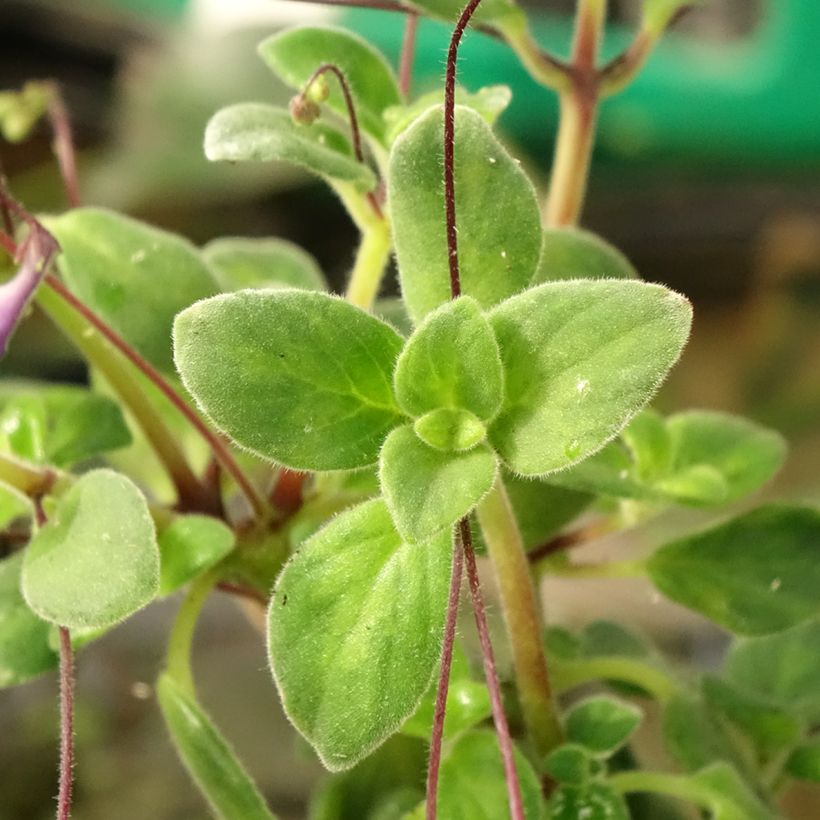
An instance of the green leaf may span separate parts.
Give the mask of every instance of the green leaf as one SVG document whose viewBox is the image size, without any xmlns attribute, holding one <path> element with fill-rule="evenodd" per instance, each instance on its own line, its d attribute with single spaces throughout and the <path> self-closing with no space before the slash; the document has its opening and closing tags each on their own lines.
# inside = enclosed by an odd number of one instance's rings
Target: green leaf
<svg viewBox="0 0 820 820">
<path fill-rule="evenodd" d="M 413 325 L 409 317 L 405 306 L 401 298 L 397 297 L 387 297 L 389 298 L 378 299 L 375 303 L 373 309 L 374 314 L 394 327 L 403 337 L 408 338 L 412 333 L 413 329 Z"/>
<path fill-rule="evenodd" d="M 468 660 L 457 642 L 452 657 L 444 726 L 444 738 L 448 740 L 480 723 L 490 717 L 492 711 L 489 695 L 485 681 L 472 679 Z M 401 733 L 429 741 L 434 718 L 438 679 L 436 675 L 429 690 L 416 711 L 402 726 Z"/>
<path fill-rule="evenodd" d="M 235 538 L 233 531 L 222 522 L 209 516 L 192 514 L 175 517 L 168 527 L 160 532 L 158 540 L 161 559 L 160 594 L 165 595 L 178 589 L 204 571 L 215 565 L 233 549 Z"/>
<path fill-rule="evenodd" d="M 232 291 L 248 288 L 273 288 L 290 287 L 311 290 L 327 290 L 327 285 L 316 260 L 299 246 L 286 240 L 275 238 L 262 239 L 242 238 L 220 238 L 209 243 L 202 250 L 203 259 L 211 268 L 217 282 L 223 291 Z"/>
<path fill-rule="evenodd" d="M 704 532 L 667 544 L 650 557 L 646 567 L 654 583 L 667 597 L 703 614 L 732 631 L 742 634 L 757 635 L 782 630 L 820 614 L 820 601 L 816 592 L 820 585 L 820 563 L 817 559 L 820 542 L 820 514 L 815 509 L 772 505 L 760 508 Z"/>
<path fill-rule="evenodd" d="M 407 544 L 397 533 L 384 502 L 373 500 L 340 514 L 301 547 L 279 576 L 270 605 L 268 643 L 273 674 L 286 712 L 298 730 L 307 738 L 328 768 L 335 771 L 351 767 L 395 732 L 416 708 L 427 689 L 439 661 L 450 575 L 452 545 L 449 532 L 421 544 Z"/>
<path fill-rule="evenodd" d="M 798 720 L 787 711 L 746 693 L 715 676 L 706 676 L 702 682 L 702 690 L 706 701 L 712 710 L 736 726 L 750 738 L 759 750 L 763 759 L 786 746 L 792 744 L 798 739 L 802 728 Z"/>
<path fill-rule="evenodd" d="M 608 696 L 602 695 L 588 698 L 573 706 L 566 716 L 565 721 L 566 734 L 568 741 L 584 746 L 596 755 L 609 756 L 628 741 L 642 720 L 642 712 L 635 706 Z"/>
<path fill-rule="evenodd" d="M 749 786 L 732 766 L 724 762 L 718 762 L 695 774 L 691 779 L 697 786 L 711 790 L 713 794 L 712 820 L 777 820 L 777 816 L 768 807 L 764 806 Z"/>
<path fill-rule="evenodd" d="M 557 487 L 591 494 L 639 500 L 652 500 L 656 498 L 654 490 L 641 482 L 635 474 L 635 464 L 621 441 L 616 439 L 605 446 L 595 454 L 568 469 L 551 474 L 544 480 Z"/>
<path fill-rule="evenodd" d="M 601 448 L 646 404 L 680 354 L 688 336 L 692 310 L 686 299 L 663 287 L 634 281 L 605 280 L 548 283 L 508 299 L 490 313 L 505 370 L 507 401 L 490 429 L 490 440 L 508 467 L 524 475 L 546 474 L 573 465 Z"/>
<path fill-rule="evenodd" d="M 482 420 L 489 420 L 497 413 L 503 398 L 503 377 L 499 350 L 492 329 L 476 301 L 468 296 L 447 302 L 426 317 L 407 342 L 397 362 L 394 377 L 396 398 L 401 408 L 410 415 L 416 417 L 439 408 L 459 408 L 469 411 Z"/>
<path fill-rule="evenodd" d="M 689 411 L 670 417 L 667 422 L 672 452 L 671 474 L 681 476 L 694 469 L 707 467 L 718 473 L 725 485 L 724 497 L 716 499 L 708 484 L 699 498 L 690 493 L 688 498 L 704 503 L 729 503 L 749 494 L 763 485 L 779 470 L 786 456 L 786 443 L 778 433 L 742 418 L 723 413 L 704 411 Z"/>
<path fill-rule="evenodd" d="M 636 658 L 647 658 L 653 654 L 652 648 L 643 637 L 629 630 L 621 624 L 615 622 L 603 620 L 596 620 L 584 627 L 579 636 L 581 652 L 585 657 L 604 656 L 618 656 Z"/>
<path fill-rule="evenodd" d="M 820 620 L 814 620 L 770 636 L 737 640 L 729 651 L 725 666 L 725 673 L 730 681 L 742 689 L 790 711 L 812 725 L 820 722 Z"/>
<path fill-rule="evenodd" d="M 586 747 L 578 744 L 566 743 L 553 750 L 544 760 L 544 769 L 556 782 L 572 785 L 583 785 L 591 778 L 597 762 Z"/>
<path fill-rule="evenodd" d="M 795 778 L 820 784 L 820 738 L 815 738 L 795 748 L 790 755 L 785 768 L 787 773 Z"/>
<path fill-rule="evenodd" d="M 57 663 L 57 655 L 50 647 L 48 642 L 49 624 L 37 617 L 27 605 L 20 591 L 20 577 L 24 553 L 20 552 L 0 561 L 0 689 L 22 683 L 55 667 Z"/>
<path fill-rule="evenodd" d="M 31 517 L 33 510 L 30 499 L 15 489 L 0 483 L 0 529 L 4 529 L 18 517 Z"/>
<path fill-rule="evenodd" d="M 482 307 L 488 308 L 528 286 L 540 256 L 542 242 L 538 202 L 531 182 L 497 139 L 481 116 L 470 109 L 457 106 L 455 137 L 455 182 L 461 286 L 463 293 L 476 299 Z M 437 106 L 427 111 L 399 136 L 391 151 L 387 177 L 394 240 L 403 296 L 409 312 L 415 323 L 450 298 L 448 255 L 444 219 L 443 166 L 442 151 L 443 127 L 442 107 Z"/>
<path fill-rule="evenodd" d="M 0 134 L 6 140 L 12 143 L 19 143 L 26 139 L 47 110 L 53 94 L 46 83 L 35 81 L 27 81 L 19 91 L 6 91 L 0 92 Z"/>
<path fill-rule="evenodd" d="M 1 427 L 10 452 L 30 461 L 66 468 L 106 452 L 126 446 L 131 442 L 131 436 L 119 407 L 113 400 L 78 386 L 70 385 L 50 385 L 15 381 L 0 384 Z"/>
<path fill-rule="evenodd" d="M 465 733 L 454 744 L 441 762 L 438 799 L 438 816 L 444 820 L 498 820 L 509 815 L 507 791 L 501 755 L 495 733 L 489 730 Z M 538 778 L 529 762 L 516 748 L 513 753 L 520 785 L 525 819 L 536 820 L 543 817 L 543 806 Z"/>
<path fill-rule="evenodd" d="M 261 795 L 226 740 L 189 692 L 166 673 L 159 678 L 157 691 L 160 707 L 176 748 L 186 768 L 208 802 L 216 817 L 226 820 L 274 820 Z"/>
<path fill-rule="evenodd" d="M 22 574 L 22 590 L 27 602 L 34 612 L 47 621 L 70 628 L 101 628 L 115 624 L 148 604 L 157 594 L 159 579 L 159 555 L 153 523 L 143 496 L 128 478 L 109 470 L 97 470 L 85 474 L 60 498 L 49 520 L 33 538 L 26 550 Z"/>
<path fill-rule="evenodd" d="M 482 2 L 471 19 L 470 24 L 474 26 L 485 25 L 496 25 L 501 26 L 505 24 L 517 23 L 522 19 L 523 15 L 519 7 L 511 0 L 486 0 L 486 5 Z M 451 23 L 457 20 L 465 6 L 458 0 L 413 0 L 406 5 L 417 9 L 432 17 Z"/>
<path fill-rule="evenodd" d="M 439 408 L 428 413 L 416 420 L 413 426 L 416 435 L 426 444 L 435 449 L 447 452 L 457 452 L 469 450 L 486 439 L 486 427 L 477 417 L 468 411 L 455 408 Z"/>
<path fill-rule="evenodd" d="M 258 52 L 267 65 L 288 85 L 300 91 L 318 66 L 329 62 L 338 67 L 346 77 L 356 108 L 357 116 L 364 131 L 380 141 L 384 141 L 385 125 L 383 115 L 386 109 L 399 103 L 401 99 L 396 78 L 389 64 L 382 54 L 361 37 L 343 29 L 324 26 L 302 26 L 286 30 L 267 39 L 260 44 Z M 336 77 L 326 75 L 330 91 L 325 104 L 346 121 L 349 117 L 341 89 Z"/>
<path fill-rule="evenodd" d="M 44 224 L 54 233 L 62 248 L 59 267 L 73 293 L 97 313 L 154 365 L 165 371 L 172 371 L 171 332 L 174 316 L 185 307 L 216 292 L 214 281 L 198 250 L 183 238 L 110 211 L 93 208 L 75 208 L 60 216 L 44 219 Z"/>
<path fill-rule="evenodd" d="M 458 85 L 455 91 L 455 101 L 457 105 L 469 108 L 480 114 L 489 125 L 493 125 L 510 103 L 513 95 L 507 85 L 494 85 L 481 88 L 473 94 Z M 443 90 L 435 90 L 419 96 L 406 106 L 395 106 L 386 110 L 384 115 L 388 127 L 386 138 L 387 144 L 392 144 L 399 135 L 430 107 L 443 104 Z"/>
<path fill-rule="evenodd" d="M 450 526 L 471 511 L 492 487 L 497 472 L 497 463 L 494 454 L 484 445 L 465 452 L 446 453 L 428 446 L 416 436 L 411 426 L 405 425 L 394 429 L 386 439 L 380 458 L 380 481 L 384 498 L 399 532 L 411 542 L 420 541 Z"/>
<path fill-rule="evenodd" d="M 242 446 L 294 469 L 311 470 L 355 469 L 376 462 L 383 438 L 400 420 L 392 392 L 392 371 L 403 340 L 391 327 L 337 297 L 308 291 L 281 290 L 277 291 L 244 291 L 203 301 L 178 315 L 175 327 L 175 356 L 184 384 L 214 423 Z"/>
<path fill-rule="evenodd" d="M 544 242 L 542 254 L 531 284 L 536 285 L 546 282 L 573 279 L 640 279 L 639 275 L 629 260 L 617 249 L 593 233 L 579 228 L 559 228 L 544 230 Z"/>
<path fill-rule="evenodd" d="M 296 124 L 286 110 L 269 105 L 254 103 L 243 103 L 226 107 L 217 112 L 208 123 L 205 134 L 205 154 L 210 161 L 249 162 L 285 162 L 297 165 L 327 180 L 351 183 L 362 192 L 372 189 L 376 180 L 371 170 L 356 159 L 347 137 L 334 127 L 318 122 L 308 125 Z"/>
<path fill-rule="evenodd" d="M 599 820 L 629 820 L 630 815 L 622 798 L 610 787 L 606 783 L 592 782 L 582 786 L 562 785 L 552 793 L 548 806 L 548 815 L 549 820 Z"/>
<path fill-rule="evenodd" d="M 672 438 L 666 420 L 658 413 L 650 408 L 646 408 L 633 418 L 621 434 L 622 440 L 631 453 L 635 463 L 635 472 L 642 481 L 650 482 L 657 477 L 666 475 L 671 467 L 673 456 Z"/>
<path fill-rule="evenodd" d="M 525 549 L 530 550 L 542 544 L 555 535 L 567 524 L 576 518 L 594 500 L 592 495 L 551 485 L 538 480 L 519 477 L 504 471 L 504 483 L 518 523 Z"/>
</svg>

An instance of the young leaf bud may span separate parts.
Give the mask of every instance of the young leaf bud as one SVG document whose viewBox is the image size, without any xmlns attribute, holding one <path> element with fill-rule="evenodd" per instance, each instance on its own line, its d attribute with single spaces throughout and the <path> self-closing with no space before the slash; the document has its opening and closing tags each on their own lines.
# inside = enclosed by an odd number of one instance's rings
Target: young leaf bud
<svg viewBox="0 0 820 820">
<path fill-rule="evenodd" d="M 289 107 L 289 111 L 292 118 L 295 123 L 303 125 L 311 125 L 320 115 L 320 109 L 316 102 L 305 98 L 300 94 L 295 96 L 290 100 Z"/>
<path fill-rule="evenodd" d="M 328 98 L 330 91 L 329 82 L 324 74 L 318 74 L 313 80 L 306 89 L 304 93 L 305 98 L 319 104 L 325 102 Z"/>
</svg>

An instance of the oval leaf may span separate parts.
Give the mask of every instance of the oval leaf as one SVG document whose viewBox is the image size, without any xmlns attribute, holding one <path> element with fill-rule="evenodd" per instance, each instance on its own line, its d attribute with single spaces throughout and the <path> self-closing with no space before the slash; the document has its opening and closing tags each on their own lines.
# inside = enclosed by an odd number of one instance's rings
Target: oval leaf
<svg viewBox="0 0 820 820">
<path fill-rule="evenodd" d="M 548 807 L 550 820 L 606 820 L 629 820 L 630 814 L 622 798 L 606 783 L 592 782 L 581 786 L 564 785 L 558 788 L 551 796 Z"/>
<path fill-rule="evenodd" d="M 255 103 L 246 103 L 229 106 L 217 112 L 207 124 L 205 136 L 205 154 L 210 161 L 251 162 L 279 161 L 295 164 L 326 179 L 350 183 L 362 191 L 371 190 L 375 184 L 375 178 L 371 170 L 355 158 L 347 138 L 335 128 L 319 122 L 309 125 L 295 124 L 288 111 L 273 106 Z"/>
<path fill-rule="evenodd" d="M 568 741 L 581 745 L 598 755 L 609 756 L 628 741 L 642 720 L 642 712 L 632 705 L 608 696 L 595 696 L 587 699 L 573 706 L 565 717 L 566 734 Z"/>
<path fill-rule="evenodd" d="M 157 690 L 160 707 L 176 748 L 186 768 L 218 818 L 225 820 L 274 820 L 262 797 L 228 743 L 194 698 L 168 674 L 163 674 L 158 681 Z"/>
<path fill-rule="evenodd" d="M 381 453 L 379 478 L 384 498 L 399 532 L 411 542 L 420 541 L 450 526 L 469 513 L 491 489 L 495 479 L 497 464 L 494 454 L 484 445 L 465 452 L 446 453 L 431 447 L 420 440 L 408 424 L 392 431 L 386 440 Z"/>
<path fill-rule="evenodd" d="M 414 712 L 429 685 L 440 658 L 451 561 L 452 545 L 449 531 L 421 544 L 407 544 L 397 533 L 384 502 L 374 499 L 339 515 L 303 545 L 286 566 L 276 584 L 269 611 L 269 651 L 273 673 L 288 717 L 316 750 L 325 765 L 332 770 L 348 769 L 379 745 Z"/>
<path fill-rule="evenodd" d="M 488 308 L 528 286 L 541 253 L 540 215 L 535 190 L 523 171 L 502 146 L 481 116 L 471 109 L 456 106 L 455 183 L 462 292 L 476 299 L 481 306 Z M 415 323 L 450 298 L 449 271 L 444 216 L 442 140 L 443 136 L 443 110 L 438 105 L 425 113 L 397 139 L 391 152 L 388 173 L 389 202 L 403 297 Z"/>
<path fill-rule="evenodd" d="M 171 332 L 174 316 L 185 307 L 216 292 L 215 282 L 196 248 L 183 238 L 110 211 L 93 208 L 75 208 L 60 216 L 43 220 L 59 240 L 62 250 L 59 267 L 72 291 L 108 323 L 154 365 L 165 371 L 172 371 Z"/>
<path fill-rule="evenodd" d="M 502 355 L 507 393 L 504 407 L 491 428 L 489 438 L 507 466 L 524 475 L 546 474 L 570 466 L 595 452 L 618 433 L 649 399 L 678 357 L 688 337 L 692 308 L 683 297 L 661 286 L 631 281 L 604 280 L 548 283 L 511 298 L 489 313 Z"/>
<path fill-rule="evenodd" d="M 28 604 L 39 616 L 52 623 L 70 628 L 103 628 L 119 622 L 149 603 L 157 594 L 159 581 L 159 555 L 153 523 L 144 498 L 136 486 L 128 478 L 109 470 L 97 470 L 85 474 L 61 497 L 50 519 L 33 538 L 26 550 L 22 575 L 22 590 Z"/>
<path fill-rule="evenodd" d="M 378 140 L 383 140 L 386 127 L 383 114 L 387 108 L 398 104 L 401 100 L 396 78 L 386 58 L 363 38 L 343 29 L 326 26 L 300 26 L 279 33 L 263 41 L 258 48 L 259 54 L 267 65 L 288 85 L 299 91 L 320 65 L 331 62 L 342 71 L 348 83 L 362 129 Z M 325 104 L 347 122 L 349 115 L 339 83 L 331 74 L 325 74 L 330 91 Z"/>
<path fill-rule="evenodd" d="M 240 445 L 291 468 L 302 470 L 355 469 L 375 462 L 384 436 L 401 420 L 392 395 L 392 371 L 403 340 L 390 326 L 337 297 L 308 291 L 281 290 L 277 291 L 244 291 L 199 302 L 178 316 L 175 326 L 175 358 L 184 383 L 204 412 Z"/>
<path fill-rule="evenodd" d="M 571 279 L 640 279 L 639 275 L 629 260 L 617 249 L 593 233 L 578 228 L 545 229 L 543 251 L 532 284 Z"/>
<path fill-rule="evenodd" d="M 161 558 L 160 594 L 169 594 L 182 586 L 207 569 L 215 565 L 233 549 L 235 538 L 233 531 L 221 521 L 205 515 L 185 515 L 176 517 L 159 535 L 158 541 Z"/>
<path fill-rule="evenodd" d="M 327 290 L 327 285 L 316 260 L 299 246 L 286 240 L 275 238 L 260 239 L 244 238 L 221 238 L 208 243 L 202 250 L 203 257 L 214 273 L 215 279 L 223 291 L 233 291 L 248 288 L 260 289 L 289 287 L 310 290 Z"/>
<path fill-rule="evenodd" d="M 703 614 L 730 630 L 742 634 L 755 635 L 782 630 L 820 614 L 820 601 L 816 592 L 820 586 L 820 512 L 813 509 L 772 505 L 760 508 L 709 530 L 666 545 L 652 555 L 647 564 L 650 576 L 657 587 L 671 599 Z"/>
<path fill-rule="evenodd" d="M 794 749 L 790 755 L 786 764 L 786 771 L 791 777 L 820 784 L 820 738 L 816 738 Z"/>
</svg>

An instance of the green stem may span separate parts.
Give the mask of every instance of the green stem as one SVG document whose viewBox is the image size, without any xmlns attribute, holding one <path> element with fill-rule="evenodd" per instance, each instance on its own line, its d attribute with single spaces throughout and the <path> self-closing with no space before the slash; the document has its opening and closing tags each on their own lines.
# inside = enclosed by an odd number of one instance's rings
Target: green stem
<svg viewBox="0 0 820 820">
<path fill-rule="evenodd" d="M 46 284 L 38 290 L 36 299 L 42 308 L 89 362 L 98 369 L 137 420 L 146 437 L 171 478 L 177 491 L 179 502 L 187 508 L 205 510 L 210 509 L 212 500 L 192 470 L 179 444 L 178 435 L 170 429 L 158 411 L 124 364 L 124 359 L 108 342 L 59 296 L 57 292 Z"/>
<path fill-rule="evenodd" d="M 526 17 L 522 15 L 502 24 L 500 30 L 503 38 L 533 79 L 542 85 L 560 92 L 569 88 L 571 83 L 569 66 L 547 53 L 543 51 L 532 35 Z"/>
<path fill-rule="evenodd" d="M 196 625 L 202 609 L 218 579 L 216 573 L 212 571 L 202 575 L 193 582 L 179 609 L 169 640 L 166 669 L 168 674 L 184 687 L 191 696 L 195 696 L 191 662 L 191 648 Z"/>
<path fill-rule="evenodd" d="M 541 636 L 542 626 L 538 605 L 521 536 L 503 481 L 499 476 L 492 490 L 478 506 L 477 515 L 498 580 L 504 618 L 512 650 L 516 681 L 525 723 L 539 757 L 545 755 L 562 742 L 562 731 L 554 703 Z"/>
<path fill-rule="evenodd" d="M 677 682 L 663 671 L 645 662 L 631 658 L 619 656 L 603 657 L 566 661 L 552 666 L 552 679 L 556 690 L 562 693 L 579 686 L 598 681 L 612 680 L 635 685 L 649 692 L 661 704 L 665 703 L 682 690 Z"/>
<path fill-rule="evenodd" d="M 688 776 L 645 771 L 629 771 L 611 775 L 607 781 L 610 786 L 622 794 L 638 792 L 658 794 L 691 802 L 706 810 L 711 810 L 715 804 L 715 794 L 713 790 L 694 781 Z"/>
<path fill-rule="evenodd" d="M 32 498 L 41 496 L 50 491 L 60 479 L 58 473 L 52 469 L 40 467 L 18 459 L 11 455 L 0 453 L 0 483 L 7 484 L 27 496 Z"/>
<path fill-rule="evenodd" d="M 659 34 L 642 27 L 628 49 L 602 68 L 600 72 L 600 90 L 602 96 L 610 96 L 623 90 L 631 84 L 645 65 L 659 39 Z"/>
</svg>

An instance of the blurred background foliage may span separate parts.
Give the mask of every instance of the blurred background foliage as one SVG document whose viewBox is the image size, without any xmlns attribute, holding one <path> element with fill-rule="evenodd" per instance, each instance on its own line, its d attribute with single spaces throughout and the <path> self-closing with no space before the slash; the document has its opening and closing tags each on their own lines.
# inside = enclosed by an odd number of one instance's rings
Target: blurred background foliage
<svg viewBox="0 0 820 820">
<path fill-rule="evenodd" d="M 686 292 L 697 308 L 693 339 L 660 399 L 662 408 L 705 407 L 743 413 L 783 431 L 792 445 L 791 459 L 770 496 L 820 502 L 820 126 L 820 4 L 815 0 L 711 0 L 677 23 L 633 89 L 605 103 L 584 224 L 623 248 L 644 277 Z M 29 78 L 55 78 L 61 83 L 75 124 L 84 201 L 116 208 L 203 242 L 220 235 L 284 236 L 311 250 L 337 288 L 351 265 L 356 233 L 330 192 L 291 169 L 209 165 L 202 154 L 203 127 L 213 111 L 230 102 L 262 100 L 284 103 L 289 96 L 255 55 L 255 43 L 280 26 L 317 19 L 350 25 L 397 60 L 404 21 L 386 12 L 342 10 L 278 0 L 4 0 L 0 4 L 0 89 L 18 88 Z M 167 744 L 152 692 L 173 607 L 162 603 L 113 632 L 80 656 L 78 693 L 78 820 L 204 818 L 205 810 Z M 287 727 L 275 697 L 258 635 L 234 604 L 217 598 L 207 608 L 197 655 L 203 698 L 283 818 L 304 817 L 307 789 L 321 772 Z M 57 712 L 55 680 L 50 676 L 32 685 L 0 693 L 0 820 L 39 820 L 53 815 Z M 634 622 L 680 654 L 708 663 L 723 647 L 723 638 L 674 605 L 656 607 L 657 600 L 640 584 L 608 582 L 605 594 L 592 583 L 555 582 L 547 589 L 552 620 L 579 624 L 607 614 Z M 546 183 L 556 123 L 556 100 L 529 80 L 501 45 L 475 32 L 464 43 L 461 79 L 468 88 L 507 82 L 515 95 L 500 127 L 536 179 Z M 65 207 L 45 126 L 23 145 L 0 145 L 0 160 L 17 196 L 34 210 L 53 211 Z M 34 315 L 22 328 L 0 375 L 84 380 L 83 366 L 41 317 Z M 414 91 L 424 92 L 440 81 L 447 30 L 426 19 L 420 24 Z M 566 52 L 570 29 L 571 0 L 528 3 L 540 41 Z M 611 55 L 626 43 L 639 0 L 614 0 L 605 51 Z M 703 513 L 671 514 L 639 534 L 638 541 L 704 520 Z M 400 763 L 420 750 L 388 749 L 379 775 L 401 778 Z M 820 816 L 820 795 L 793 794 L 795 818 Z M 624 544 L 611 540 L 590 550 L 619 550 Z"/>
</svg>

